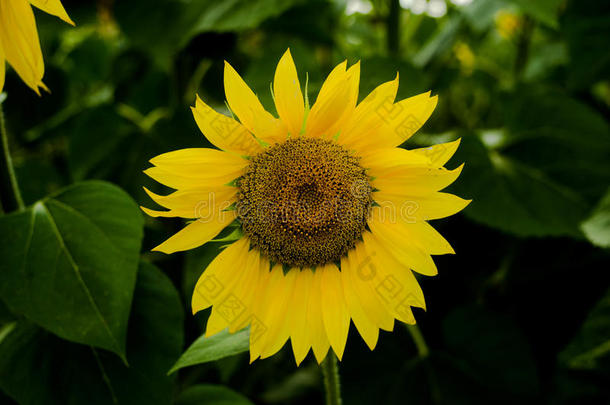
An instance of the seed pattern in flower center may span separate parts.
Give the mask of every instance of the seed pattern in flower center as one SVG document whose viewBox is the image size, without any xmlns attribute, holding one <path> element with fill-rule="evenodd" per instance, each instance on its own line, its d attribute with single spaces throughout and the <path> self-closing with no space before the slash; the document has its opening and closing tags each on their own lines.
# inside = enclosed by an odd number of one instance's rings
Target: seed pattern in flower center
<svg viewBox="0 0 610 405">
<path fill-rule="evenodd" d="M 359 159 L 341 146 L 329 140 L 298 137 L 270 147 L 253 158 L 245 173 L 237 182 L 239 189 L 237 207 L 243 230 L 253 246 L 264 254 L 273 262 L 296 267 L 313 267 L 327 263 L 336 262 L 351 249 L 364 231 L 372 203 L 371 190 L 367 175 L 359 163 Z"/>
</svg>

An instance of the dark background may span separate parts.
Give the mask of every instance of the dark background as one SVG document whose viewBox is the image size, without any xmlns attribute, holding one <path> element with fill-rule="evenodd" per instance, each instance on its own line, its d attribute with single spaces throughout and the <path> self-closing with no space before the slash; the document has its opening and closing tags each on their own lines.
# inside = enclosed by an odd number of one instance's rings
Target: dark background
<svg viewBox="0 0 610 405">
<path fill-rule="evenodd" d="M 9 95 L 3 104 L 17 176 L 27 205 L 79 180 L 101 179 L 118 185 L 140 205 L 152 206 L 141 187 L 167 192 L 141 173 L 154 155 L 181 148 L 210 146 L 196 126 L 189 109 L 197 93 L 209 104 L 225 113 L 222 79 L 223 60 L 230 61 L 273 113 L 269 87 L 277 61 L 289 46 L 303 82 L 307 71 L 309 96 L 313 101 L 324 77 L 341 60 L 362 61 L 361 97 L 400 71 L 399 99 L 429 90 L 439 95 L 439 105 L 426 126 L 403 147 L 421 147 L 462 137 L 460 149 L 447 167 L 467 163 L 461 177 L 449 191 L 474 200 L 462 214 L 433 223 L 452 244 L 458 254 L 436 258 L 439 276 L 420 279 L 427 301 L 427 312 L 415 312 L 429 352 L 418 351 L 407 328 L 397 323 L 394 333 L 382 332 L 377 348 L 371 353 L 352 326 L 341 368 L 345 404 L 610 403 L 610 192 L 610 2 L 594 0 L 487 0 L 461 1 L 229 0 L 221 1 L 135 0 L 63 1 L 64 6 L 78 26 L 72 28 L 53 17 L 36 12 L 46 67 L 45 82 L 53 92 L 37 98 L 9 68 L 4 91 Z M 248 365 L 247 353 L 165 374 L 183 352 L 201 333 L 208 313 L 190 316 L 190 297 L 196 279 L 221 246 L 213 243 L 185 254 L 152 254 L 149 250 L 183 226 L 181 220 L 146 218 L 140 258 L 162 270 L 140 270 L 128 330 L 127 369 L 113 353 L 69 342 L 34 326 L 0 337 L 0 386 L 6 395 L 0 402 L 38 403 L 205 404 L 249 403 L 230 389 L 259 404 L 322 403 L 323 393 L 317 365 L 311 355 L 297 369 L 288 344 L 277 356 Z M 0 324 L 29 322 L 11 305 L 1 308 Z M 169 305 L 162 304 L 149 290 L 162 283 Z M 3 254 L 6 266 L 14 266 Z"/>
</svg>

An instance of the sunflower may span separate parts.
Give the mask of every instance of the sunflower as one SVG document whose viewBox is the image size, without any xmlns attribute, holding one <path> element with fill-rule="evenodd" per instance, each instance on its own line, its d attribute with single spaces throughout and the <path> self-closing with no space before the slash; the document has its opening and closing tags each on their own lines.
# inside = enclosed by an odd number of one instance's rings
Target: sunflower
<svg viewBox="0 0 610 405">
<path fill-rule="evenodd" d="M 59 0 L 0 0 L 0 93 L 3 88 L 5 76 L 5 59 L 12 66 L 23 81 L 40 96 L 39 87 L 48 91 L 42 80 L 44 73 L 44 63 L 40 46 L 32 5 L 47 13 L 58 17 L 70 24 L 75 25 L 67 14 Z"/>
<path fill-rule="evenodd" d="M 455 253 L 447 241 L 426 221 L 449 216 L 463 209 L 470 202 L 441 191 L 458 177 L 462 167 L 450 171 L 442 167 L 457 149 L 459 141 L 413 150 L 397 148 L 427 121 L 438 101 L 430 92 L 395 102 L 399 77 L 378 87 L 358 104 L 360 63 L 347 68 L 347 61 L 334 68 L 323 84 L 311 109 L 306 94 L 304 98 L 294 63 L 289 50 L 281 57 L 275 72 L 272 92 L 279 119 L 265 110 L 256 96 L 230 64 L 225 62 L 224 83 L 228 106 L 237 119 L 216 112 L 198 97 L 192 111 L 199 129 L 217 149 L 203 148 L 182 149 L 156 156 L 145 173 L 155 180 L 178 191 L 162 197 L 145 189 L 154 201 L 168 210 L 142 209 L 153 217 L 184 217 L 194 221 L 153 250 L 168 253 L 192 249 L 211 241 L 226 227 L 233 231 L 219 240 L 235 240 L 216 257 L 199 278 L 192 297 L 193 314 L 212 306 L 205 333 L 209 336 L 228 328 L 231 333 L 250 326 L 250 360 L 272 356 L 290 339 L 297 366 L 312 348 L 318 363 L 324 359 L 330 347 L 342 358 L 351 320 L 371 350 L 376 346 L 380 329 L 392 331 L 395 319 L 408 324 L 416 323 L 410 307 L 425 308 L 424 296 L 412 271 L 428 276 L 438 274 L 431 255 Z"/>
</svg>

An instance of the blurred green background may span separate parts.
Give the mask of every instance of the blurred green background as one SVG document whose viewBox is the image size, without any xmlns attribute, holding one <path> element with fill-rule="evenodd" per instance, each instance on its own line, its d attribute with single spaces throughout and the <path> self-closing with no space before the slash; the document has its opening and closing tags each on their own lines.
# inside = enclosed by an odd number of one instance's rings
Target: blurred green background
<svg viewBox="0 0 610 405">
<path fill-rule="evenodd" d="M 151 205 L 141 186 L 167 193 L 142 173 L 151 157 L 169 150 L 210 145 L 197 129 L 189 108 L 198 93 L 208 104 L 226 113 L 222 81 L 223 59 L 232 63 L 272 112 L 270 85 L 279 56 L 290 46 L 302 81 L 308 72 L 310 100 L 334 65 L 344 60 L 362 63 L 361 97 L 400 71 L 399 99 L 429 90 L 439 95 L 439 104 L 427 125 L 403 147 L 421 147 L 462 137 L 460 149 L 448 166 L 466 162 L 465 171 L 450 191 L 474 201 L 462 214 L 433 223 L 454 246 L 458 255 L 438 257 L 439 277 L 420 279 L 429 309 L 415 314 L 427 347 L 416 347 L 409 331 L 398 323 L 393 334 L 382 332 L 377 348 L 371 353 L 352 327 L 341 369 L 345 404 L 541 404 L 610 404 L 610 106 L 610 2 L 594 0 L 310 0 L 155 0 L 62 1 L 77 26 L 73 28 L 39 11 L 36 15 L 46 64 L 45 82 L 53 92 L 38 98 L 8 69 L 3 106 L 17 176 L 27 206 L 41 201 L 24 213 L 0 218 L 0 403 L 41 404 L 322 404 L 323 394 L 318 368 L 311 355 L 296 369 L 289 344 L 277 356 L 248 365 L 247 352 L 206 362 L 165 374 L 202 332 L 208 312 L 191 316 L 190 299 L 195 280 L 223 244 L 215 242 L 185 254 L 151 254 L 150 249 L 183 226 L 179 219 L 144 219 L 135 204 Z M 85 311 L 80 284 L 61 277 L 70 265 L 66 250 L 82 270 L 84 282 L 102 302 L 101 315 L 111 338 L 98 332 L 97 313 Z M 65 241 L 54 241 L 48 219 L 53 218 Z M 229 345 L 243 352 L 242 339 Z"/>
</svg>

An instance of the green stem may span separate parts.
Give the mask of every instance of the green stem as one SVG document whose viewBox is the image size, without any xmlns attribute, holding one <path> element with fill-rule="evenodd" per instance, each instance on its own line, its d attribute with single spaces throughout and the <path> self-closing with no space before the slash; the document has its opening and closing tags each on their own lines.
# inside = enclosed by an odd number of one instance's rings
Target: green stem
<svg viewBox="0 0 610 405">
<path fill-rule="evenodd" d="M 341 405 L 342 401 L 340 391 L 340 382 L 337 359 L 335 354 L 331 350 L 328 354 L 320 366 L 322 370 L 326 395 L 326 405 Z"/>
<path fill-rule="evenodd" d="M 523 20 L 522 27 L 518 37 L 517 50 L 514 67 L 514 72 L 516 80 L 519 81 L 521 78 L 528 59 L 531 39 L 535 26 L 534 20 L 526 16 Z"/>
<path fill-rule="evenodd" d="M 0 135 L 1 139 L 0 146 L 0 202 L 4 211 L 7 212 L 24 209 L 24 205 L 18 185 L 9 151 L 8 140 L 2 107 L 0 103 Z"/>
<path fill-rule="evenodd" d="M 434 371 L 428 358 L 430 353 L 430 351 L 423 335 L 417 324 L 410 325 L 406 323 L 406 327 L 415 345 L 418 352 L 418 358 L 422 361 L 424 369 L 427 375 L 430 386 L 430 391 L 433 404 L 440 404 L 442 401 L 440 388 Z"/>
<path fill-rule="evenodd" d="M 400 44 L 400 14 L 401 8 L 399 0 L 389 0 L 389 11 L 387 19 L 387 42 L 388 52 L 390 56 L 395 57 L 399 56 Z"/>
<path fill-rule="evenodd" d="M 429 353 L 429 349 L 421 332 L 417 324 L 412 324 L 414 325 L 407 324 L 406 327 L 412 338 L 418 352 L 420 358 L 424 359 L 424 358 L 428 357 Z"/>
</svg>

